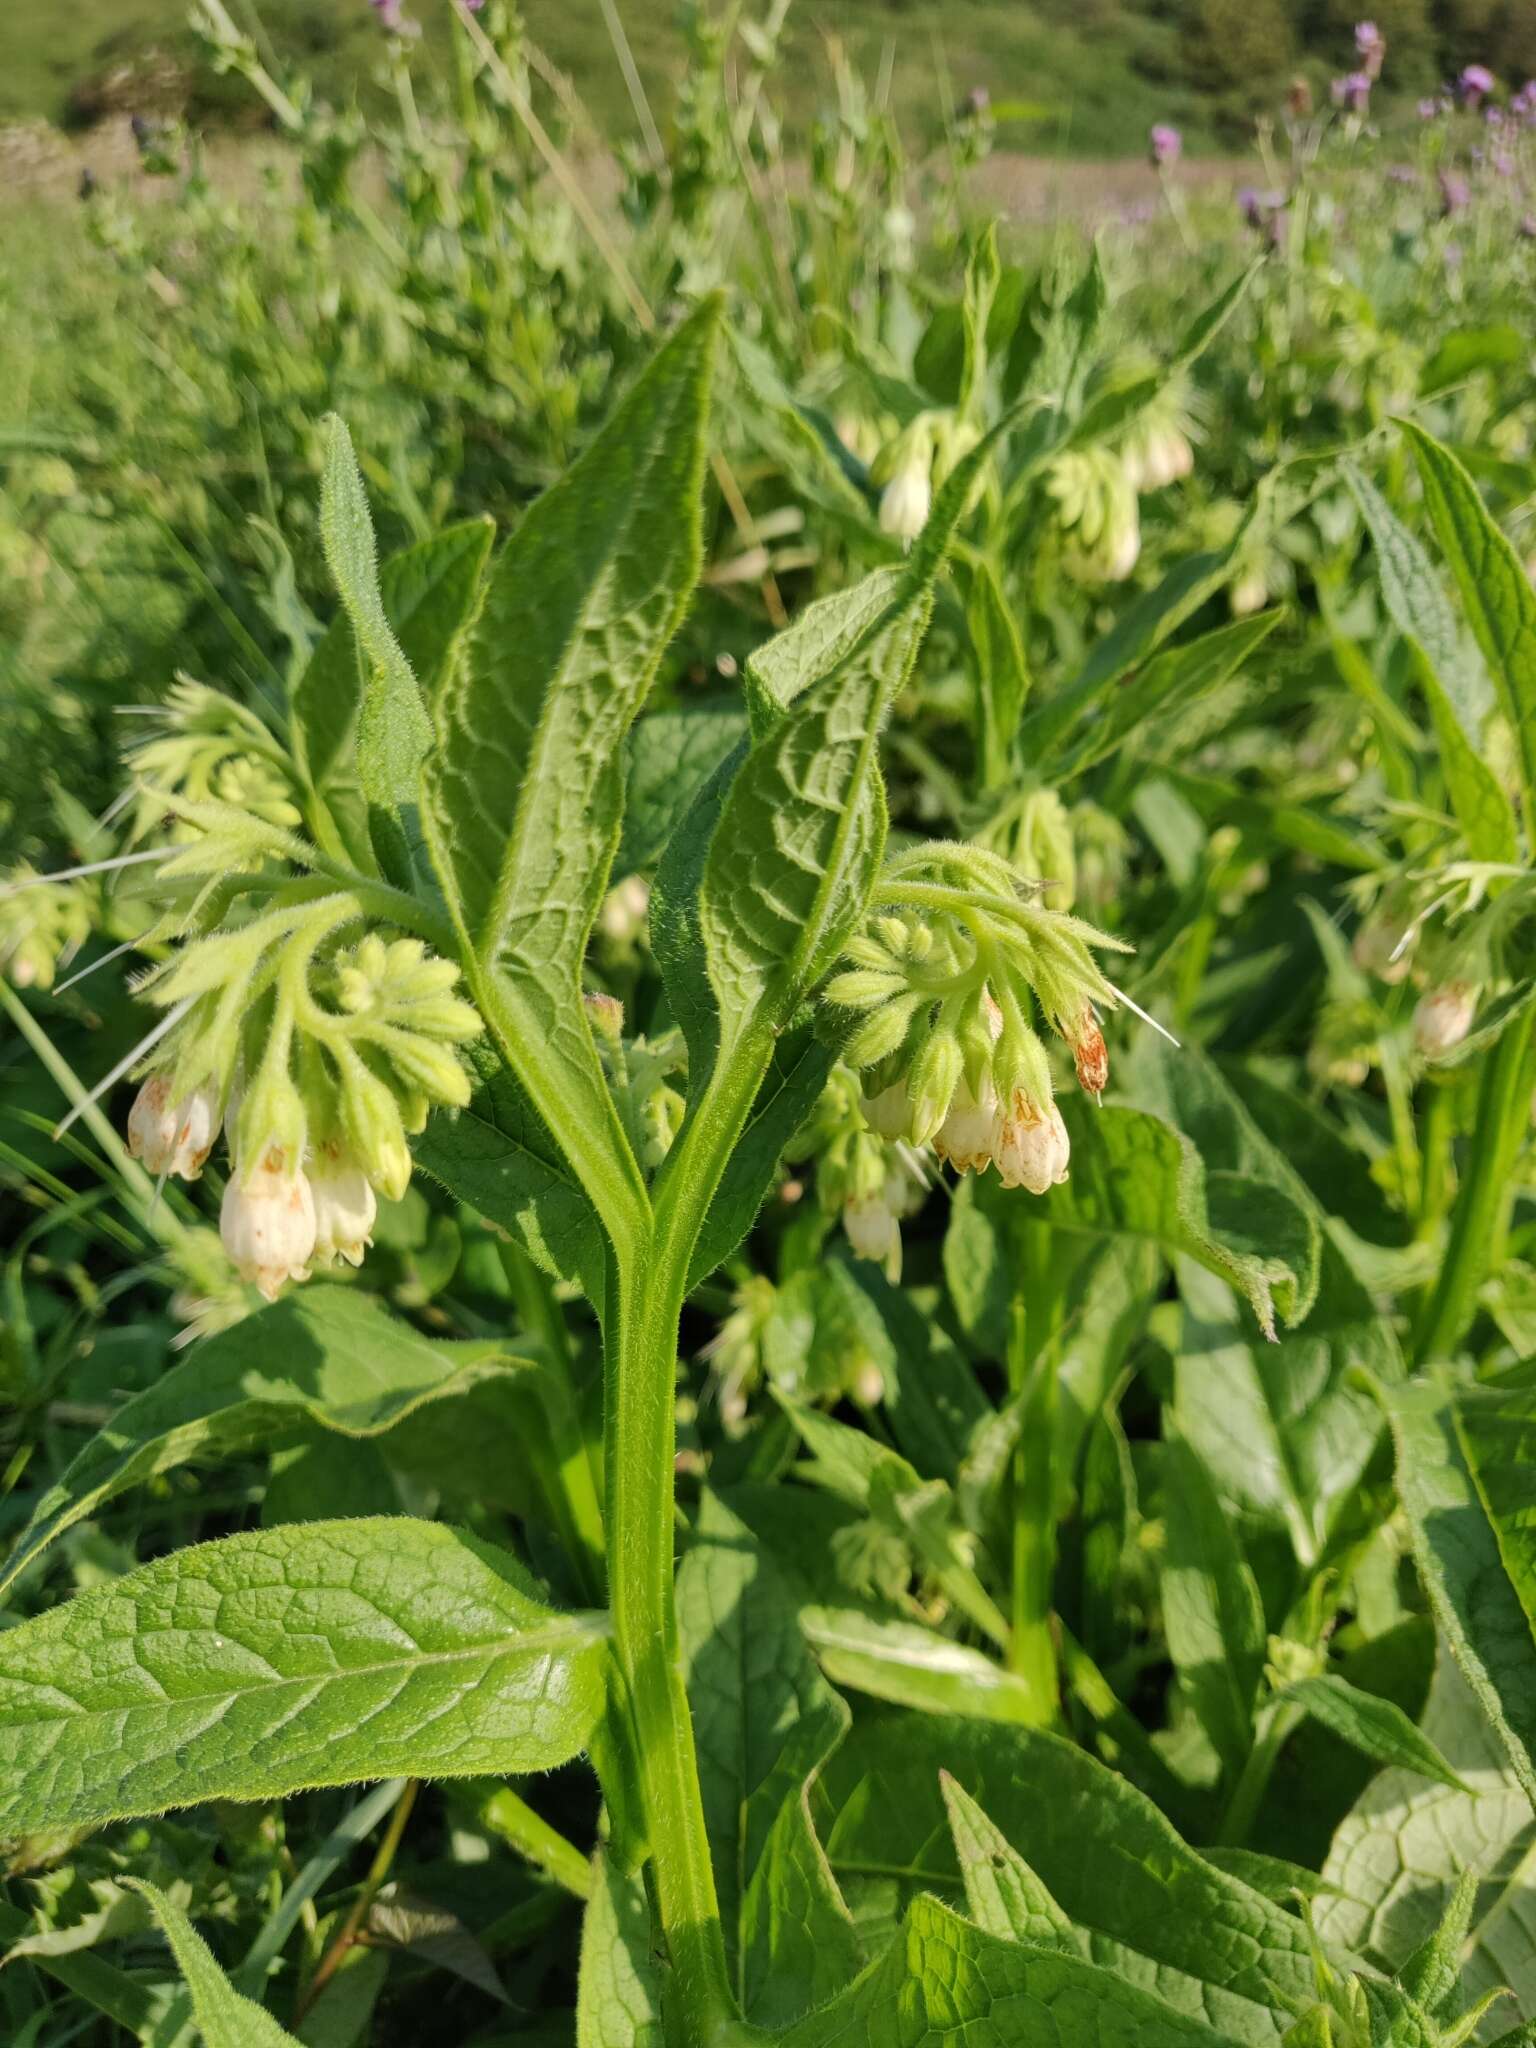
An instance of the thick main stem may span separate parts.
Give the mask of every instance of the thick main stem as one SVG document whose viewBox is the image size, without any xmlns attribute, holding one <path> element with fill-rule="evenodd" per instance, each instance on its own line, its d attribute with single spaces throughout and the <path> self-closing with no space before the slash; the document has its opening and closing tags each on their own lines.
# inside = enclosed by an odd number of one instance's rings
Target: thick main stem
<svg viewBox="0 0 1536 2048">
<path fill-rule="evenodd" d="M 1415 1350 L 1419 1362 L 1450 1355 L 1471 1320 L 1477 1291 L 1487 1274 L 1491 1249 L 1498 1239 L 1509 1195 L 1510 1176 L 1529 1115 L 1536 1053 L 1531 1024 L 1523 1018 L 1506 1029 L 1483 1068 L 1472 1140 L 1454 1212 L 1445 1260 L 1419 1329 Z"/>
<path fill-rule="evenodd" d="M 678 1326 L 701 1225 L 753 1101 L 772 1048 L 765 1030 L 720 1057 L 709 1086 L 679 1139 L 656 1191 L 654 1221 L 639 1259 L 617 1271 L 608 1338 L 606 1439 L 609 1579 L 616 1654 L 625 1686 L 662 1929 L 674 1976 L 667 2017 L 678 2048 L 705 2048 L 739 2018 L 725 1951 L 701 1797 L 693 1732 L 681 1667 L 673 1592 L 675 1397 Z"/>
</svg>

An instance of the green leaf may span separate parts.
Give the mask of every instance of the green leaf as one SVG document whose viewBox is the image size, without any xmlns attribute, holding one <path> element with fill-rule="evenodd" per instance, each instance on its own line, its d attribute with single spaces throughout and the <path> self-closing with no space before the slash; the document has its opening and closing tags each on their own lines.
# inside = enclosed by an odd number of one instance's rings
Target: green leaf
<svg viewBox="0 0 1536 2048">
<path fill-rule="evenodd" d="M 453 1195 L 514 1236 L 544 1271 L 577 1287 L 599 1308 L 604 1300 L 605 1256 L 601 1228 L 590 1198 L 550 1136 L 517 1079 L 493 1048 L 479 1042 L 464 1049 L 479 1082 L 468 1106 L 453 1117 L 433 1117 L 412 1144 L 414 1161 Z"/>
<path fill-rule="evenodd" d="M 753 739 L 761 738 L 808 688 L 821 681 L 866 646 L 894 617 L 908 579 L 904 568 L 890 567 L 875 570 L 852 587 L 814 600 L 782 631 L 746 659 L 744 678 Z"/>
<path fill-rule="evenodd" d="M 1397 1486 L 1411 1534 L 1416 1563 L 1437 1622 L 1479 1703 L 1501 1737 L 1513 1771 L 1529 1798 L 1536 1802 L 1536 1644 L 1531 1631 L 1532 1586 L 1522 1520 L 1528 1516 L 1528 1479 L 1522 1499 L 1518 1462 L 1529 1443 L 1536 1398 L 1529 1390 L 1458 1389 L 1446 1380 L 1433 1378 L 1379 1392 L 1391 1423 L 1397 1454 Z"/>
<path fill-rule="evenodd" d="M 1507 1984 L 1525 2016 L 1536 2014 L 1536 1893 L 1531 1889 L 1529 1863 L 1533 1829 L 1532 1807 L 1509 1767 L 1501 1744 L 1456 1663 L 1443 1647 L 1420 1732 L 1452 1765 L 1464 1789 L 1449 1787 L 1411 1768 L 1390 1768 L 1373 1776 L 1335 1832 L 1322 1872 L 1327 1889 L 1314 1908 L 1319 1937 L 1354 1950 L 1397 1971 L 1432 1937 L 1463 1871 L 1476 1872 L 1480 1887 L 1471 1937 L 1462 1953 L 1461 1992 L 1468 2001 Z"/>
<path fill-rule="evenodd" d="M 1461 594 L 1474 633 L 1486 661 L 1501 708 L 1518 742 L 1528 805 L 1536 800 L 1536 593 L 1515 548 L 1490 515 L 1472 478 L 1457 459 L 1413 422 L 1400 423 L 1417 462 L 1432 522 Z"/>
<path fill-rule="evenodd" d="M 1193 1711 L 1227 1770 L 1236 1773 L 1246 1760 L 1252 1741 L 1254 1703 L 1264 1662 L 1266 1631 L 1259 1590 L 1205 1465 L 1188 1444 L 1174 1437 L 1162 1449 L 1163 1505 L 1166 1539 L 1159 1573 L 1163 1621 L 1169 1651 Z"/>
<path fill-rule="evenodd" d="M 1114 1106 L 1099 1108 L 1077 1097 L 1063 1097 L 1060 1105 L 1072 1142 L 1070 1179 L 1033 1202 L 1056 1229 L 1147 1239 L 1171 1256 L 1184 1252 L 1238 1289 L 1248 1300 L 1266 1337 L 1275 1337 L 1275 1304 L 1292 1321 L 1305 1312 L 1314 1288 L 1317 1235 L 1311 1220 L 1284 1189 L 1237 1170 L 1207 1171 L 1196 1143 L 1173 1125 L 1144 1111 Z"/>
<path fill-rule="evenodd" d="M 1301 1564 L 1315 1565 L 1340 1517 L 1347 1513 L 1382 1430 L 1380 1410 L 1357 1381 L 1362 1368 L 1389 1385 L 1404 1377 L 1397 1337 L 1330 1237 L 1323 1242 L 1318 1299 L 1303 1325 L 1268 1346 L 1252 1343 L 1252 1329 L 1227 1289 L 1186 1271 L 1180 1278 L 1185 1310 L 1182 1341 L 1174 1364 L 1176 1415 L 1181 1432 L 1206 1462 L 1224 1495 L 1248 1514 L 1283 1527 Z"/>
<path fill-rule="evenodd" d="M 997 1940 L 969 1924 L 935 1900 L 920 1898 L 911 1906 L 897 1939 L 884 1958 L 832 2004 L 783 2036 L 784 2048 L 970 2048 L 970 2044 L 1049 2043 L 1055 2048 L 1231 2048 L 1232 2037 L 1169 2008 L 1159 1998 L 1122 1980 L 1118 1974 L 1060 1950 Z"/>
<path fill-rule="evenodd" d="M 205 1342 L 121 1409 L 83 1448 L 39 1501 L 0 1574 L 0 1591 L 11 1584 L 64 1531 L 126 1490 L 187 1462 L 217 1458 L 253 1445 L 272 1448 L 316 1425 L 351 1439 L 376 1438 L 423 1406 L 498 1372 L 539 1369 L 495 1341 L 447 1342 L 426 1340 L 364 1295 L 319 1285 L 287 1297 Z"/>
<path fill-rule="evenodd" d="M 1025 1847 L 1031 1868 L 1076 1928 L 1086 1935 L 1094 1958 L 1126 1985 L 1155 1993 L 1180 2013 L 1258 2048 L 1277 2042 L 1290 2020 L 1279 2008 L 1288 1996 L 1310 2003 L 1315 1991 L 1306 1930 L 1293 1915 L 1205 1861 L 1183 1842 L 1154 1803 L 1071 1743 L 1046 1733 L 979 1721 L 878 1713 L 863 1717 L 824 1771 L 827 1853 L 857 1917 L 879 1906 L 896 1913 L 921 1890 L 958 1902 L 963 1888 L 937 1773 L 944 1768 L 980 1804 L 1007 1841 Z"/>
<path fill-rule="evenodd" d="M 1455 327 L 1446 332 L 1421 372 L 1420 395 L 1433 396 L 1481 369 L 1509 367 L 1525 363 L 1528 350 L 1527 336 L 1510 323 L 1493 323 L 1479 327 Z"/>
<path fill-rule="evenodd" d="M 417 803 L 419 772 L 432 744 L 432 727 L 421 689 L 391 625 L 381 598 L 373 528 L 362 480 L 346 425 L 333 413 L 324 422 L 325 454 L 320 522 L 327 563 L 342 600 L 367 671 L 358 719 L 357 754 L 361 787 L 370 806 L 396 808 Z"/>
<path fill-rule="evenodd" d="M 1059 782 L 1096 764 L 1153 719 L 1161 725 L 1227 681 L 1246 662 L 1279 623 L 1283 612 L 1273 610 L 1223 625 L 1195 639 L 1159 653 L 1115 691 L 1107 707 L 1099 707 L 1075 738 L 1065 741 L 1060 757 L 1051 761 L 1051 775 Z"/>
<path fill-rule="evenodd" d="M 704 1494 L 695 1535 L 678 1574 L 677 1600 L 684 1669 L 697 1743 L 701 1792 L 714 1858 L 727 1950 L 735 1969 L 737 1990 L 751 2018 L 779 2025 L 841 1988 L 861 1960 L 858 1944 L 814 1833 L 805 1799 L 806 1784 L 844 1735 L 848 1709 L 818 1672 L 801 1639 L 794 1608 L 771 1562 L 757 1551 L 750 1533 L 714 1494 Z"/>
<path fill-rule="evenodd" d="M 781 720 L 754 745 L 731 782 L 703 866 L 695 914 L 724 1047 L 730 1047 L 748 1028 L 775 1027 L 828 971 L 867 902 L 884 848 L 887 809 L 878 763 L 879 734 L 890 705 L 911 670 L 928 618 L 928 597 L 918 592 L 874 644 L 797 697 Z"/>
<path fill-rule="evenodd" d="M 622 836 L 613 872 L 620 876 L 653 866 L 701 788 L 746 734 L 748 724 L 739 704 L 694 703 L 652 713 L 638 721 L 629 738 Z"/>
<path fill-rule="evenodd" d="M 1185 331 L 1166 365 L 1126 385 L 1108 388 L 1088 404 L 1065 444 L 1073 447 L 1121 431 L 1204 353 L 1236 311 L 1262 265 L 1262 259 L 1256 259 L 1198 314 Z"/>
<path fill-rule="evenodd" d="M 214 1798 L 267 1799 L 368 1777 L 503 1773 L 551 1768 L 581 1750 L 602 1704 L 603 1631 L 594 1618 L 556 1614 L 535 1599 L 524 1571 L 508 1554 L 440 1524 L 386 1518 L 295 1525 L 238 1535 L 174 1553 L 0 1635 L 0 1834 L 103 1822 Z"/>
<path fill-rule="evenodd" d="M 425 812 L 434 863 L 461 934 L 475 1000 L 533 1106 L 589 1189 L 609 1232 L 633 1236 L 644 1194 L 602 1072 L 580 998 L 583 957 L 620 835 L 626 739 L 698 575 L 707 400 L 719 307 L 711 299 L 669 341 L 577 463 L 530 508 L 492 566 L 477 619 L 437 705 L 441 740 L 425 775 Z"/>
<path fill-rule="evenodd" d="M 1459 1790 L 1468 1789 L 1437 1748 L 1394 1703 L 1357 1688 L 1335 1673 L 1298 1680 L 1285 1688 L 1281 1696 L 1300 1705 L 1321 1724 L 1382 1765 L 1408 1769 Z"/>
<path fill-rule="evenodd" d="M 384 561 L 379 569 L 379 593 L 386 621 L 430 703 L 442 686 L 477 594 L 495 529 L 488 517 L 459 523 Z M 332 802 L 338 789 L 354 788 L 356 728 L 362 693 L 356 635 L 345 607 L 317 644 L 293 691 L 293 741 L 310 783 Z"/>
<path fill-rule="evenodd" d="M 941 1772 L 940 1779 L 970 1917 L 984 1933 L 1003 1939 L 1082 1954 L 1082 1946 L 1069 1920 L 1033 1871 L 972 1798 L 947 1772 Z"/>
<path fill-rule="evenodd" d="M 1475 858 L 1512 863 L 1517 853 L 1517 827 L 1508 795 L 1482 754 L 1492 695 L 1486 674 L 1468 644 L 1434 567 L 1415 535 L 1399 521 L 1386 500 L 1358 470 L 1346 464 L 1343 472 L 1358 502 L 1375 547 L 1383 597 L 1395 625 L 1410 645 L 1437 734 L 1451 800 Z"/>
<path fill-rule="evenodd" d="M 911 1620 L 850 1604 L 842 1606 L 807 1605 L 800 1610 L 800 1626 L 826 1675 L 837 1685 L 925 1714 L 959 1715 L 1029 1726 L 1039 1725 L 1042 1710 L 1036 1689 L 977 1649 Z"/>
<path fill-rule="evenodd" d="M 124 1882 L 144 1895 L 163 1928 L 180 1971 L 188 1987 L 197 2024 L 206 2048 L 300 2048 L 300 2044 L 261 2007 L 234 1989 L 205 1942 L 182 1910 L 153 1885 L 141 1879 L 129 1878 Z"/>
<path fill-rule="evenodd" d="M 625 1876 L 607 1851 L 596 1858 L 594 1887 L 583 1916 L 576 2008 L 576 2048 L 665 2048 L 659 1972 L 653 1955 L 651 1914 L 641 1874 Z"/>
<path fill-rule="evenodd" d="M 980 556 L 972 561 L 966 607 L 968 652 L 976 673 L 978 745 L 988 786 L 997 786 L 1007 777 L 1030 680 L 1020 626 L 992 564 Z"/>
<path fill-rule="evenodd" d="M 808 1023 L 779 1034 L 750 1115 L 711 1200 L 694 1252 L 690 1272 L 690 1285 L 698 1285 L 732 1256 L 753 1226 L 785 1150 L 813 1110 L 832 1067 L 833 1054 Z"/>
</svg>

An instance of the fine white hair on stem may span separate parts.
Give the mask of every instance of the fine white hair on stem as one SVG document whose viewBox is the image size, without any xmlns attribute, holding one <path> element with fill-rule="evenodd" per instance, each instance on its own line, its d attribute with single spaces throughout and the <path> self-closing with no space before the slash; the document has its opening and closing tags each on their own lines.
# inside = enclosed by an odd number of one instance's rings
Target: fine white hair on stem
<svg viewBox="0 0 1536 2048">
<path fill-rule="evenodd" d="M 1156 1019 L 1143 1009 L 1121 989 L 1113 983 L 1108 983 L 1116 998 L 1135 1015 L 1158 1033 L 1177 1049 L 1181 1049 L 1179 1040 Z"/>
<path fill-rule="evenodd" d="M 187 997 L 171 1009 L 156 1027 L 141 1040 L 84 1096 L 77 1102 L 53 1131 L 55 1142 L 90 1108 L 94 1106 L 153 1046 L 166 1036 L 191 1008 L 195 998 Z"/>
<path fill-rule="evenodd" d="M 167 857 L 166 849 L 160 848 L 121 855 L 39 875 L 25 877 L 0 885 L 0 896 L 8 896 L 39 887 L 148 862 L 163 862 Z"/>
<path fill-rule="evenodd" d="M 135 938 L 120 944 L 91 962 L 65 980 L 56 984 L 53 993 L 57 995 L 76 985 L 100 969 L 134 949 L 138 942 Z"/>
</svg>

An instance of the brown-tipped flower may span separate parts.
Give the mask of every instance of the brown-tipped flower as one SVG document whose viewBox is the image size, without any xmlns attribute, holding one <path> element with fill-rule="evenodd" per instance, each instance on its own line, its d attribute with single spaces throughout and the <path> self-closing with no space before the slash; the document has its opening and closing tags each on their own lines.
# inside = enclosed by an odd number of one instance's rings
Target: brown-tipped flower
<svg viewBox="0 0 1536 2048">
<path fill-rule="evenodd" d="M 1085 1006 L 1076 1036 L 1071 1040 L 1077 1078 L 1084 1091 L 1097 1096 L 1104 1092 L 1109 1080 L 1109 1059 L 1107 1047 L 1098 1019 L 1091 1006 Z"/>
</svg>

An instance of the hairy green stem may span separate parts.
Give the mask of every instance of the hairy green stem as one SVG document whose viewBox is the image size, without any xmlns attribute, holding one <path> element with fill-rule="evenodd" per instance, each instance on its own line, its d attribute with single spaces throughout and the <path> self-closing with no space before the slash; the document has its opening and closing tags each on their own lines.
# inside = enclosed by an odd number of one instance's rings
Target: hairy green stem
<svg viewBox="0 0 1536 2048">
<path fill-rule="evenodd" d="M 1489 1269 L 1491 1250 L 1500 1238 L 1515 1158 L 1529 1119 L 1536 1051 L 1530 1020 L 1520 1019 L 1507 1028 L 1483 1067 L 1472 1139 L 1451 1224 L 1450 1240 L 1435 1288 L 1428 1301 L 1416 1336 L 1415 1353 L 1418 1362 L 1449 1355 L 1465 1332 L 1474 1311 L 1477 1292 Z"/>
<path fill-rule="evenodd" d="M 1030 1356 L 1024 1294 L 1019 1288 L 1011 1305 L 1008 1364 L 1010 1391 L 1022 1404 L 1020 1439 L 1015 1455 L 1013 1485 L 1012 1609 L 1008 1663 L 1030 1688 L 1039 1726 L 1055 1722 L 1058 1711 L 1057 1655 L 1051 1620 L 1056 1543 L 1053 1509 L 1052 1447 L 1057 1393 L 1057 1346 L 1047 1341 Z"/>
<path fill-rule="evenodd" d="M 675 1407 L 678 1326 L 699 1231 L 772 1054 L 772 1033 L 760 1026 L 719 1057 L 709 1084 L 675 1145 L 656 1189 L 654 1221 L 638 1261 L 617 1263 L 617 1297 L 608 1335 L 606 1450 L 609 1578 L 615 1649 L 627 1696 L 662 1930 L 674 1977 L 667 2018 L 677 2048 L 705 2048 L 737 2020 L 711 1863 L 690 1713 L 682 1675 L 673 1591 Z"/>
</svg>

